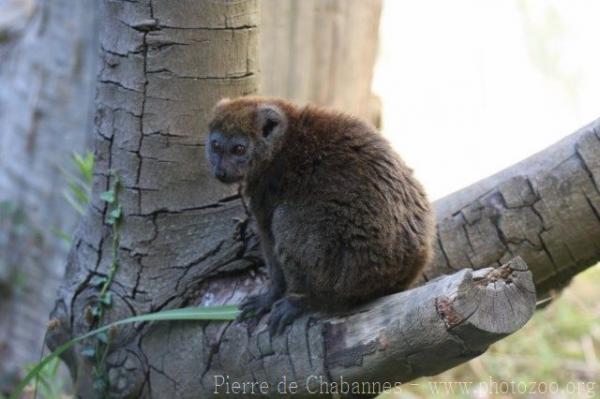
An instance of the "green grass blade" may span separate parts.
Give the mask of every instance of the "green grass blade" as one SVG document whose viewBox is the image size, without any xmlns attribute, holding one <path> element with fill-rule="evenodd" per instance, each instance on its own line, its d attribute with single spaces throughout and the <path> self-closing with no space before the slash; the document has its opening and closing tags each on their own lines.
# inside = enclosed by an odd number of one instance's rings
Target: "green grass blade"
<svg viewBox="0 0 600 399">
<path fill-rule="evenodd" d="M 66 191 L 63 194 L 63 196 L 72 207 L 74 209 L 78 212 L 78 214 L 82 216 L 86 213 L 84 208 L 78 200 L 74 199 L 71 193 Z"/>
<path fill-rule="evenodd" d="M 72 339 L 59 347 L 35 365 L 19 384 L 8 399 L 19 399 L 25 388 L 43 369 L 47 364 L 78 342 L 107 330 L 114 326 L 138 322 L 163 321 L 200 320 L 214 320 L 221 321 L 234 320 L 239 314 L 238 306 L 232 305 L 227 306 L 211 307 L 193 307 L 167 310 L 153 313 L 136 316 L 114 322 L 98 328 L 78 337 Z"/>
</svg>

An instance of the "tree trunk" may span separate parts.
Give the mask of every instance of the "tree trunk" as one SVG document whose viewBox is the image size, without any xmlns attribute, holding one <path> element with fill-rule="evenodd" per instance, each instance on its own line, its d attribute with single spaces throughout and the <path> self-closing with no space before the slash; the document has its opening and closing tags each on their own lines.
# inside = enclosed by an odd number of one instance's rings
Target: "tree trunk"
<svg viewBox="0 0 600 399">
<path fill-rule="evenodd" d="M 4 202 L 0 215 L 0 359 L 0 375 L 38 360 L 43 343 L 43 336 L 48 314 L 58 286 L 63 277 L 67 248 L 57 234 L 57 230 L 68 232 L 73 230 L 77 215 L 62 196 L 67 186 L 65 177 L 60 168 L 69 169 L 72 151 L 82 152 L 90 140 L 92 103 L 95 82 L 96 40 L 96 19 L 91 0 L 73 2 L 68 0 L 41 1 L 36 2 L 23 2 L 25 16 L 32 14 L 30 19 L 24 18 L 2 26 L 5 41 L 2 45 L 0 69 L 0 201 Z M 11 26 L 19 25 L 20 31 L 12 31 Z"/>
<path fill-rule="evenodd" d="M 204 276 L 251 265 L 244 257 L 245 222 L 238 202 L 233 199 L 234 190 L 211 179 L 205 164 L 203 145 L 206 125 L 213 106 L 220 98 L 256 93 L 257 4 L 255 0 L 222 2 L 189 0 L 144 0 L 140 2 L 101 0 L 100 65 L 96 100 L 95 141 L 96 167 L 92 202 L 78 229 L 68 262 L 68 278 L 60 293 L 53 315 L 61 324 L 49 337 L 50 346 L 90 329 L 89 308 L 99 303 L 98 280 L 108 276 L 114 260 L 119 260 L 115 280 L 110 287 L 112 305 L 100 321 L 105 323 L 137 314 L 187 305 L 198 298 Z M 158 330 L 140 326 L 122 329 L 114 340 L 117 344 L 106 359 L 107 369 L 81 356 L 81 350 L 94 343 L 88 343 L 68 353 L 65 358 L 73 375 L 78 378 L 78 394 L 85 399 L 104 395 L 102 384 L 110 382 L 110 397 L 170 397 L 163 392 L 174 392 L 173 381 L 163 370 L 167 367 L 180 367 L 184 361 L 166 364 L 148 359 L 147 344 L 162 336 Z M 116 236 L 107 221 L 118 203 L 124 214 Z M 111 206 L 101 199 L 101 193 L 115 186 L 118 178 L 117 197 Z M 188 350 L 177 354 L 187 359 L 208 356 L 209 347 L 195 353 Z M 185 383 L 192 385 L 201 372 L 202 362 L 184 373 L 198 372 Z M 201 332 L 201 325 L 193 323 Z M 137 335 L 137 328 L 145 331 Z"/>
<path fill-rule="evenodd" d="M 262 0 L 261 4 L 260 43 L 261 94 L 283 97 L 302 104 L 307 103 L 328 106 L 360 116 L 379 126 L 380 108 L 378 100 L 371 91 L 371 84 L 378 47 L 378 30 L 382 4 L 382 0 Z"/>
<path fill-rule="evenodd" d="M 331 383 L 347 377 L 353 382 L 394 382 L 436 373 L 481 353 L 493 342 L 521 327 L 533 312 L 535 296 L 525 262 L 507 259 L 518 254 L 530 265 L 539 292 L 544 293 L 599 258 L 595 209 L 600 204 L 594 178 L 600 175 L 597 122 L 530 160 L 437 203 L 440 241 L 437 257 L 427 272 L 427 279 L 459 269 L 507 264 L 495 270 L 460 271 L 413 290 L 383 298 L 344 315 L 309 314 L 298 320 L 282 335 L 269 339 L 264 319 L 256 327 L 234 322 L 184 322 L 127 326 L 112 332 L 108 355 L 100 361 L 83 356 L 98 342 L 92 338 L 64 356 L 77 382 L 79 397 L 100 397 L 106 383 L 112 397 L 210 397 L 228 376 L 231 382 L 270 382 L 269 394 L 276 394 L 283 375 L 307 389 L 313 389 L 311 375 Z M 96 104 L 96 171 L 94 201 L 80 227 L 69 258 L 68 278 L 57 301 L 47 343 L 52 347 L 84 333 L 99 322 L 92 309 L 100 309 L 101 289 L 118 260 L 115 278 L 109 289 L 113 299 L 104 309 L 100 324 L 160 309 L 239 303 L 244 297 L 265 288 L 266 278 L 254 233 L 236 193 L 211 179 L 202 154 L 206 123 L 211 107 L 219 98 L 256 92 L 256 1 L 227 2 L 149 0 L 138 2 L 103 0 L 101 6 L 103 14 L 102 61 Z M 574 258 L 562 257 L 567 248 L 582 252 Z M 466 235 L 450 234 L 451 229 L 464 229 Z M 545 253 L 552 254 L 553 262 L 542 262 Z M 116 186 L 116 195 L 100 194 Z M 121 210 L 120 223 L 110 225 Z M 530 212 L 542 222 L 531 222 Z M 582 225 L 565 230 L 575 222 Z"/>
</svg>

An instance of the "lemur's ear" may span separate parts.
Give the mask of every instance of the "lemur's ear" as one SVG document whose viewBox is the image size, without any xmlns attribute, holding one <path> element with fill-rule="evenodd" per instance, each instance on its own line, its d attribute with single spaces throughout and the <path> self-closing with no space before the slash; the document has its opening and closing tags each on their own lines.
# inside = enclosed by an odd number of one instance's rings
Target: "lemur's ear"
<svg viewBox="0 0 600 399">
<path fill-rule="evenodd" d="M 283 134 L 287 127 L 287 118 L 284 112 L 278 107 L 272 104 L 263 104 L 258 107 L 257 112 L 257 123 L 261 131 L 263 137 L 270 140 Z"/>
<path fill-rule="evenodd" d="M 215 106 L 213 111 L 216 113 L 217 112 L 226 105 L 230 103 L 231 101 L 231 99 L 227 98 L 221 98 L 223 99 L 219 100 Z"/>
</svg>

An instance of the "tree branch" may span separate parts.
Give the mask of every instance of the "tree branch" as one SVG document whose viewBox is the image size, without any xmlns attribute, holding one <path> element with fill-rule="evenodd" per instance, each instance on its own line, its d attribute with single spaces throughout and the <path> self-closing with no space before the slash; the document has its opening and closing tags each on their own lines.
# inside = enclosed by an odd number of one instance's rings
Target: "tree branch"
<svg viewBox="0 0 600 399">
<path fill-rule="evenodd" d="M 533 275 L 539 298 L 547 296 L 552 289 L 559 289 L 566 285 L 574 275 L 598 262 L 600 256 L 600 118 L 548 148 L 502 171 L 435 202 L 437 217 L 438 238 L 435 257 L 418 284 L 440 275 L 449 273 L 466 266 L 476 269 L 499 265 L 516 256 L 521 256 L 527 263 Z"/>
<path fill-rule="evenodd" d="M 289 394 L 293 383 L 297 383 L 297 394 L 326 393 L 353 393 L 339 391 L 346 388 L 358 390 L 361 395 L 374 396 L 383 390 L 424 375 L 436 374 L 482 354 L 490 344 L 521 328 L 533 314 L 536 300 L 532 277 L 525 263 L 518 257 L 499 268 L 475 271 L 464 269 L 448 276 L 443 276 L 420 287 L 383 298 L 356 309 L 346 315 L 308 315 L 297 321 L 281 336 L 269 337 L 264 319 L 249 335 L 244 324 L 231 323 L 219 338 L 221 345 L 204 374 L 203 383 L 204 395 L 234 393 L 230 390 L 234 382 L 247 386 L 246 390 L 237 392 L 249 394 L 252 382 L 264 382 L 263 386 L 254 385 L 255 393 L 282 394 L 284 387 Z"/>
</svg>

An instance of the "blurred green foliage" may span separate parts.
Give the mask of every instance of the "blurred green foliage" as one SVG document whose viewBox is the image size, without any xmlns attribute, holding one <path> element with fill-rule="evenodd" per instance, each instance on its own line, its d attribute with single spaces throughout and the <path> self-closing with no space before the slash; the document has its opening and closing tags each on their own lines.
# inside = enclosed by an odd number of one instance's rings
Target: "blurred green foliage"
<svg viewBox="0 0 600 399">
<path fill-rule="evenodd" d="M 38 231 L 32 228 L 28 222 L 27 215 L 24 208 L 15 202 L 6 200 L 0 201 L 0 248 L 10 248 L 15 242 L 29 240 L 29 239 L 40 240 L 40 235 Z M 9 294 L 21 289 L 24 285 L 25 281 L 25 276 L 20 272 L 18 260 L 11 254 L 8 253 L 0 257 L 0 296 Z"/>
<path fill-rule="evenodd" d="M 95 160 L 93 152 L 88 151 L 83 154 L 73 153 L 70 159 L 71 163 L 69 170 L 62 168 L 61 169 L 67 180 L 67 189 L 63 190 L 63 195 L 68 204 L 83 217 L 86 208 L 90 201 L 92 189 Z M 71 234 L 56 227 L 53 231 L 64 243 L 70 245 L 71 241 Z"/>
<path fill-rule="evenodd" d="M 546 76 L 560 83 L 571 100 L 576 101 L 582 77 L 580 71 L 569 70 L 564 64 L 563 50 L 560 45 L 565 33 L 565 28 L 555 4 L 551 2 L 537 2 L 533 0 L 518 0 L 517 5 L 522 17 L 530 56 L 534 65 Z"/>
<path fill-rule="evenodd" d="M 73 153 L 71 159 L 72 167 L 74 172 L 63 170 L 67 178 L 68 188 L 64 193 L 64 197 L 73 208 L 82 216 L 85 211 L 85 207 L 89 204 L 91 196 L 91 189 L 93 181 L 93 172 L 95 161 L 93 152 L 89 151 L 84 154 Z"/>
<path fill-rule="evenodd" d="M 37 392 L 31 387 L 30 391 L 35 392 L 40 399 L 59 399 L 66 398 L 64 393 L 65 389 L 65 380 L 59 376 L 59 369 L 61 365 L 61 362 L 59 358 L 53 358 L 37 375 Z M 28 372 L 33 369 L 34 365 L 28 367 L 26 371 Z"/>
</svg>

